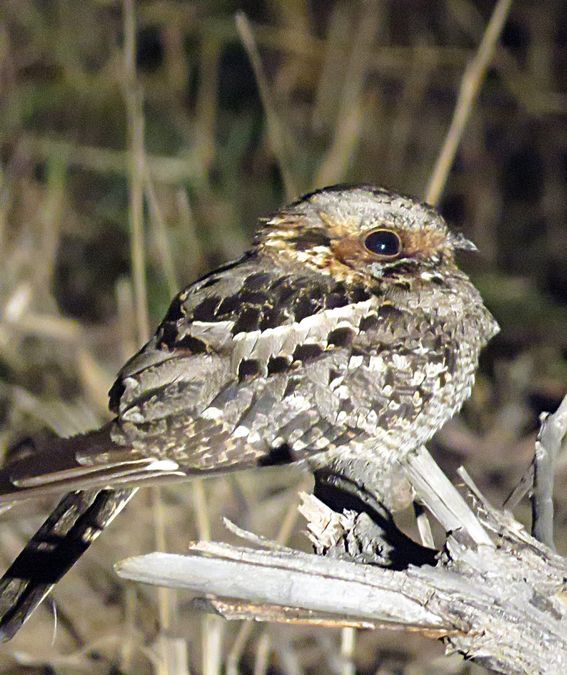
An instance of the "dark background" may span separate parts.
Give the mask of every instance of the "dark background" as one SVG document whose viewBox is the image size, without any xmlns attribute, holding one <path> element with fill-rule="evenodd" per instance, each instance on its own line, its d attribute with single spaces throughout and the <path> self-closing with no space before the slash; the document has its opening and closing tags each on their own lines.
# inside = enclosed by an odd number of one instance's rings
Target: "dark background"
<svg viewBox="0 0 567 675">
<path fill-rule="evenodd" d="M 125 102 L 134 85 L 142 92 L 146 158 L 145 254 L 152 328 L 164 312 L 172 291 L 247 248 L 257 218 L 274 210 L 290 196 L 329 183 L 365 181 L 422 196 L 450 122 L 464 69 L 476 51 L 495 3 L 482 0 L 269 1 L 244 2 L 152 0 L 135 2 L 137 81 L 128 80 L 124 63 L 124 10 L 117 0 L 2 0 L 0 7 L 0 391 L 1 440 L 6 452 L 27 435 L 49 428 L 63 435 L 94 427 L 106 418 L 106 392 L 118 367 L 138 346 L 130 270 L 128 139 L 133 127 Z M 451 224 L 476 242 L 481 253 L 462 258 L 503 329 L 485 352 L 476 390 L 462 415 L 440 433 L 432 448 L 449 472 L 464 462 L 494 503 L 500 504 L 529 463 L 540 412 L 554 410 L 565 393 L 567 378 L 567 4 L 559 0 L 516 0 L 462 142 L 440 208 Z M 121 585 L 111 570 L 114 560 L 156 548 L 150 499 L 140 496 L 54 593 L 58 611 L 57 639 L 52 645 L 53 611 L 46 603 L 13 644 L 0 648 L 0 668 L 23 673 L 22 657 L 35 673 L 48 663 L 58 672 L 149 672 L 156 627 L 155 592 Z M 300 472 L 290 469 L 206 481 L 207 510 L 190 486 L 165 491 L 168 550 L 184 551 L 189 540 L 203 535 L 203 513 L 207 512 L 214 538 L 230 539 L 219 519 L 224 514 L 243 526 L 274 538 L 286 512 L 294 508 Z M 365 633 L 358 638 L 356 662 L 360 673 L 474 672 L 459 660 L 439 660 L 443 647 L 415 636 Z M 290 658 L 308 673 L 340 672 L 338 631 L 270 627 L 269 672 L 291 672 Z M 44 505 L 25 506 L 1 524 L 0 559 L 6 565 L 39 522 Z M 251 20 L 269 88 L 270 125 L 254 73 L 235 28 L 234 12 L 242 8 Z M 188 598 L 180 595 L 172 631 L 187 641 L 192 668 L 201 671 L 200 617 L 188 609 Z M 567 553 L 564 458 L 557 470 L 557 546 Z M 251 672 L 262 644 L 263 626 L 255 626 L 244 652 L 242 672 Z M 223 654 L 229 653 L 239 626 L 226 627 Z M 299 523 L 290 543 L 308 548 Z M 529 520 L 527 504 L 516 515 Z"/>
</svg>

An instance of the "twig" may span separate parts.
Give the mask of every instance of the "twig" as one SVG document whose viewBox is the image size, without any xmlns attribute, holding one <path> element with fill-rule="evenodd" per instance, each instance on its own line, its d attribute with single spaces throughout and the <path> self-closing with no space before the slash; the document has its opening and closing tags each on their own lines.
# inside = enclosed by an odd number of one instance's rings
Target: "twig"
<svg viewBox="0 0 567 675">
<path fill-rule="evenodd" d="M 544 443 L 541 442 L 541 434 L 545 428 L 542 424 L 535 447 L 533 470 L 533 490 L 531 502 L 532 506 L 532 533 L 535 538 L 555 550 L 553 527 L 554 515 L 553 496 L 554 474 L 554 458 Z"/>
<path fill-rule="evenodd" d="M 256 546 L 263 547 L 274 550 L 291 550 L 287 547 L 282 545 L 275 541 L 261 535 L 250 532 L 239 527 L 227 518 L 223 517 L 223 523 L 227 530 L 228 530 L 243 540 Z M 293 511 L 296 521 L 298 511 L 294 501 L 293 508 L 289 511 Z"/>
<path fill-rule="evenodd" d="M 404 624 L 410 616 L 418 623 L 431 629 L 449 629 L 436 613 L 421 604 L 423 589 L 416 586 L 406 598 L 398 597 L 401 581 L 394 572 L 330 559 L 297 551 L 289 554 L 271 552 L 267 553 L 220 544 L 203 544 L 188 555 L 155 553 L 129 558 L 117 564 L 116 569 L 121 577 L 146 583 L 190 590 L 254 602 L 302 608 L 324 613 L 337 614 L 337 607 L 345 615 L 392 625 Z M 288 582 L 293 573 L 293 585 Z"/>
<path fill-rule="evenodd" d="M 554 466 L 565 440 L 567 432 L 567 397 L 565 397 L 558 409 L 553 415 L 543 415 L 541 421 L 541 425 L 535 445 L 533 480 L 532 511 L 533 518 L 532 533 L 534 537 L 554 549 L 553 522 L 554 518 L 553 503 Z"/>
<path fill-rule="evenodd" d="M 512 509 L 519 503 L 528 492 L 532 489 L 532 533 L 535 538 L 553 548 L 554 544 L 553 535 L 553 495 L 554 469 L 558 457 L 566 445 L 567 423 L 567 395 L 555 413 L 541 415 L 541 425 L 536 442 L 534 456 L 530 466 L 519 482 L 504 502 L 504 508 Z"/>
<path fill-rule="evenodd" d="M 425 195 L 425 200 L 434 206 L 438 203 L 444 188 L 466 125 L 482 83 L 494 54 L 496 45 L 510 11 L 512 0 L 498 0 L 483 37 L 475 56 L 468 66 L 462 79 L 457 103 L 450 127 L 430 178 Z"/>
</svg>

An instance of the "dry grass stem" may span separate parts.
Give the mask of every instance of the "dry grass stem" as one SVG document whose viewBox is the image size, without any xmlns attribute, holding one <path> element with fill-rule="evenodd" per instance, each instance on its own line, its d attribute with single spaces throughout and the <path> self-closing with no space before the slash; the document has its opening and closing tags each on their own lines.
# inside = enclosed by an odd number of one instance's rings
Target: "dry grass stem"
<svg viewBox="0 0 567 675">
<path fill-rule="evenodd" d="M 141 91 L 137 82 L 135 61 L 136 49 L 136 23 L 134 7 L 134 0 L 123 0 L 125 46 L 124 51 L 124 92 L 128 122 L 129 170 L 129 218 L 131 233 L 131 255 L 132 275 L 135 295 L 136 317 L 139 344 L 143 344 L 149 337 L 149 320 L 147 302 L 147 290 L 145 252 L 144 217 L 144 183 L 145 167 L 144 122 Z"/>
<path fill-rule="evenodd" d="M 144 222 L 144 179 L 146 174 L 143 107 L 141 90 L 137 81 L 136 66 L 136 21 L 134 0 L 123 0 L 124 28 L 124 92 L 128 124 L 130 161 L 129 184 L 129 216 L 131 236 L 131 259 L 138 343 L 142 344 L 148 340 L 150 331 L 147 298 L 146 264 Z M 158 602 L 160 634 L 158 635 L 157 646 L 160 666 L 158 671 L 164 675 L 170 672 L 171 661 L 176 662 L 176 650 L 170 639 L 164 637 L 163 633 L 169 630 L 172 620 L 172 591 L 161 587 L 158 591 Z M 150 488 L 149 493 L 151 502 L 156 550 L 167 550 L 165 518 L 160 488 Z"/>
<path fill-rule="evenodd" d="M 362 123 L 368 110 L 363 100 L 364 87 L 368 66 L 368 54 L 371 49 L 380 20 L 380 3 L 376 0 L 372 0 L 362 6 L 359 18 L 353 30 L 352 48 L 344 71 L 342 92 L 340 92 L 338 114 L 336 119 L 333 140 L 330 147 L 327 151 L 316 174 L 313 187 L 319 187 L 339 182 L 344 179 L 356 147 L 360 140 Z"/>
<path fill-rule="evenodd" d="M 253 68 L 265 112 L 270 141 L 280 169 L 285 188 L 287 199 L 298 195 L 299 189 L 291 170 L 292 162 L 288 150 L 289 140 L 287 130 L 284 129 L 283 123 L 276 109 L 274 96 L 270 89 L 267 77 L 264 70 L 250 23 L 243 12 L 238 12 L 235 19 L 238 32 L 248 55 Z"/>
<path fill-rule="evenodd" d="M 425 194 L 425 201 L 433 205 L 437 204 L 442 194 L 466 125 L 475 101 L 495 51 L 497 43 L 510 11 L 512 0 L 498 0 L 479 47 L 475 56 L 466 69 L 462 79 L 456 106 L 448 132 L 432 172 Z"/>
<path fill-rule="evenodd" d="M 65 156 L 69 166 L 76 167 L 103 175 L 129 176 L 130 170 L 130 155 L 128 151 L 79 144 L 55 137 L 45 137 L 38 134 L 28 133 L 23 137 L 23 143 L 31 154 L 39 161 L 48 161 L 61 156 Z M 160 183 L 171 184 L 183 184 L 189 180 L 199 180 L 202 173 L 201 169 L 191 157 L 161 156 L 148 153 L 145 159 L 148 171 L 154 180 Z"/>
<path fill-rule="evenodd" d="M 167 226 L 162 213 L 152 179 L 147 169 L 145 175 L 145 191 L 146 199 L 154 228 L 155 238 L 159 254 L 159 259 L 169 294 L 172 298 L 179 290 L 179 286 L 167 230 Z"/>
<path fill-rule="evenodd" d="M 341 629 L 341 639 L 340 654 L 342 662 L 340 675 L 355 675 L 356 669 L 354 661 L 356 646 L 356 640 L 357 630 L 354 628 L 349 627 Z"/>
</svg>

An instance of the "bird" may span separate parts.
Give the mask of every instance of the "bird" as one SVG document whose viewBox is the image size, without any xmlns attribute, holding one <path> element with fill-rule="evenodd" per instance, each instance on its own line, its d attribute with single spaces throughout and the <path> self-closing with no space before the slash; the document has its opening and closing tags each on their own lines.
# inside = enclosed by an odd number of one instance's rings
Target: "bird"
<svg viewBox="0 0 567 675">
<path fill-rule="evenodd" d="M 0 472 L 0 508 L 28 498 L 64 493 L 62 500 L 0 580 L 0 640 L 10 639 L 54 586 L 141 487 L 251 468 L 300 463 L 315 471 L 326 469 L 369 489 L 381 485 L 383 474 L 429 440 L 470 395 L 481 350 L 499 329 L 468 276 L 455 264 L 457 250 L 477 250 L 461 233 L 453 232 L 435 208 L 413 198 L 367 184 L 330 186 L 307 194 L 260 221 L 251 248 L 242 257 L 212 271 L 182 290 L 174 299 L 151 340 L 122 367 L 108 395 L 113 419 L 96 431 L 69 438 L 49 440 L 22 459 L 8 463 Z"/>
</svg>

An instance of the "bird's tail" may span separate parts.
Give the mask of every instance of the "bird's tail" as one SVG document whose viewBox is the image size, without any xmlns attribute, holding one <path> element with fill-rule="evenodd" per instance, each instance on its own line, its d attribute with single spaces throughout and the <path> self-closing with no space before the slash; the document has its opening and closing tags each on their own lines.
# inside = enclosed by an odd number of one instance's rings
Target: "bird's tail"
<svg viewBox="0 0 567 675">
<path fill-rule="evenodd" d="M 13 637 L 52 588 L 77 561 L 104 529 L 125 506 L 135 493 L 137 489 L 94 489 L 71 492 L 64 496 L 55 509 L 29 542 L 0 580 L 0 641 L 6 641 Z"/>
</svg>

